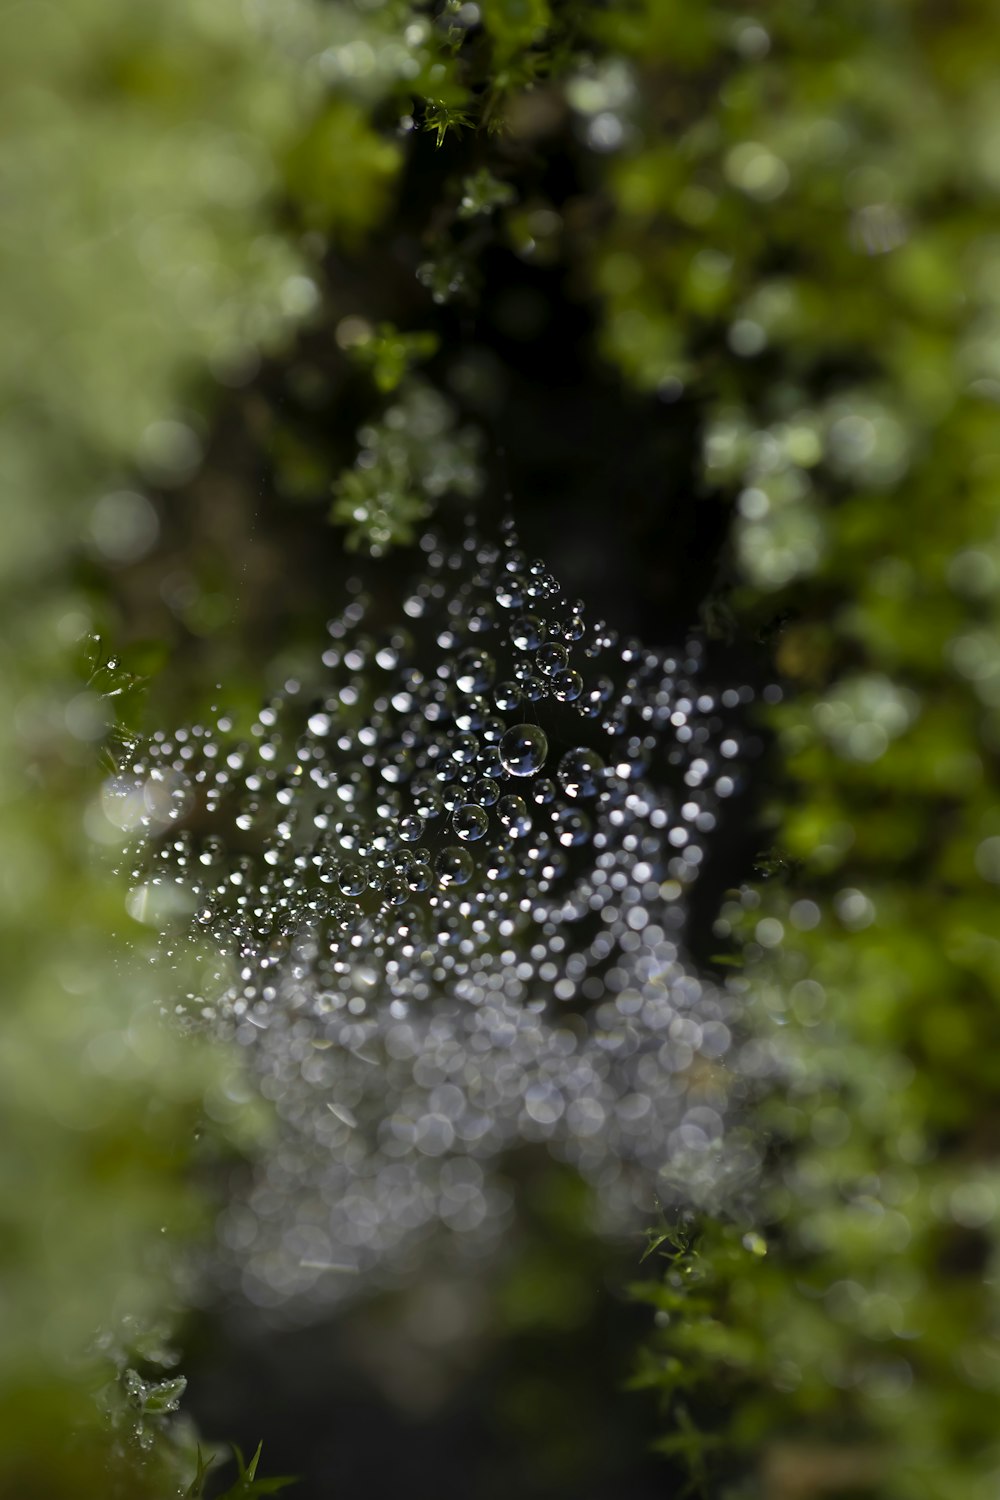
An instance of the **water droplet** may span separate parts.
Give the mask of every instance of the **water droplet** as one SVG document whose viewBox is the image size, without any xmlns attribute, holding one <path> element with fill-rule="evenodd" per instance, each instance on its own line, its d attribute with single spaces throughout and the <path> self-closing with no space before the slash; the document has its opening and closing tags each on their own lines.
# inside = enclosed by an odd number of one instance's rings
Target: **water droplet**
<svg viewBox="0 0 1000 1500">
<path fill-rule="evenodd" d="M 595 796 L 599 790 L 605 774 L 605 764 L 594 751 L 579 747 L 565 752 L 559 762 L 558 773 L 559 782 L 566 795 L 576 798 L 587 798 Z"/>
<path fill-rule="evenodd" d="M 345 896 L 358 897 L 362 895 L 368 887 L 369 882 L 368 875 L 363 865 L 356 862 L 348 862 L 342 866 L 338 878 L 338 884 L 341 891 Z"/>
<path fill-rule="evenodd" d="M 568 661 L 568 653 L 566 647 L 554 642 L 549 642 L 541 645 L 535 655 L 535 661 L 539 671 L 547 676 L 551 676 L 567 667 Z"/>
<path fill-rule="evenodd" d="M 471 854 L 458 846 L 448 846 L 440 852 L 435 863 L 435 870 L 440 884 L 444 887 L 465 885 L 472 877 L 475 867 Z"/>
<path fill-rule="evenodd" d="M 524 838 L 532 829 L 532 821 L 525 802 L 522 797 L 515 794 L 509 794 L 501 797 L 497 805 L 497 814 L 500 822 L 513 838 Z"/>
<path fill-rule="evenodd" d="M 522 691 L 516 682 L 506 680 L 496 685 L 494 692 L 494 701 L 498 709 L 502 712 L 515 712 L 522 703 Z"/>
<path fill-rule="evenodd" d="M 441 816 L 444 810 L 444 803 L 440 793 L 432 784 L 414 793 L 414 805 L 417 813 L 422 819 L 433 820 Z"/>
<path fill-rule="evenodd" d="M 514 619 L 510 628 L 510 639 L 515 648 L 522 651 L 535 651 L 542 641 L 542 624 L 538 616 L 531 614 L 523 614 Z"/>
<path fill-rule="evenodd" d="M 524 602 L 524 593 L 523 584 L 517 578 L 510 578 L 504 580 L 497 585 L 495 595 L 497 603 L 504 609 L 520 609 Z"/>
<path fill-rule="evenodd" d="M 504 769 L 508 774 L 521 777 L 535 775 L 544 765 L 548 750 L 547 736 L 538 725 L 520 724 L 509 729 L 504 735 L 500 743 L 500 759 Z"/>
<path fill-rule="evenodd" d="M 471 649 L 462 653 L 458 658 L 455 682 L 460 692 L 478 694 L 487 690 L 493 681 L 496 670 L 496 665 L 492 657 L 487 652 Z"/>
<path fill-rule="evenodd" d="M 408 887 L 411 892 L 422 893 L 428 890 L 432 882 L 432 872 L 429 863 L 417 860 L 411 867 L 406 877 Z"/>
<path fill-rule="evenodd" d="M 555 672 L 552 677 L 551 684 L 553 696 L 560 702 L 573 702 L 579 698 L 583 690 L 583 680 L 580 674 L 573 669 L 564 669 Z"/>
<path fill-rule="evenodd" d="M 473 761 L 478 753 L 479 749 L 479 742 L 475 735 L 466 732 L 457 734 L 452 741 L 450 754 L 452 759 L 456 764 L 465 765 Z"/>
<path fill-rule="evenodd" d="M 481 807 L 473 803 L 456 806 L 452 821 L 452 825 L 457 836 L 465 842 L 474 842 L 482 838 L 488 830 L 489 816 Z"/>
<path fill-rule="evenodd" d="M 564 847 L 577 847 L 588 842 L 592 832 L 592 824 L 586 813 L 573 808 L 561 808 L 554 816 L 553 825 L 557 841 Z"/>
</svg>

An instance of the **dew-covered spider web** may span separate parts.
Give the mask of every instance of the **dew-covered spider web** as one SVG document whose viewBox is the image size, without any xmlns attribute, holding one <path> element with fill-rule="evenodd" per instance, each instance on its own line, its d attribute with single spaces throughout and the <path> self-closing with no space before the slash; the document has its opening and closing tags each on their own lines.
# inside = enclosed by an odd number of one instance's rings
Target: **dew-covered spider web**
<svg viewBox="0 0 1000 1500">
<path fill-rule="evenodd" d="M 153 736 L 107 789 L 109 813 L 141 836 L 132 910 L 165 904 L 191 911 L 190 932 L 217 952 L 224 981 L 183 1008 L 245 1049 L 252 1074 L 279 1116 L 279 1136 L 220 1222 L 220 1254 L 257 1305 L 310 1307 L 395 1276 L 430 1246 L 480 1256 L 505 1233 L 515 1207 L 503 1160 L 525 1143 L 541 1143 L 591 1182 L 606 1228 L 634 1227 L 660 1203 L 706 1199 L 753 1170 L 753 1148 L 727 1118 L 728 1076 L 740 995 L 697 974 L 684 955 L 689 892 L 740 775 L 739 723 L 752 690 L 705 686 L 698 641 L 670 654 L 623 639 L 566 595 L 543 562 L 528 560 L 509 526 L 500 541 L 423 539 L 423 568 L 394 628 L 374 630 L 360 582 L 334 620 L 313 677 L 287 681 L 240 741 L 229 718 Z"/>
</svg>

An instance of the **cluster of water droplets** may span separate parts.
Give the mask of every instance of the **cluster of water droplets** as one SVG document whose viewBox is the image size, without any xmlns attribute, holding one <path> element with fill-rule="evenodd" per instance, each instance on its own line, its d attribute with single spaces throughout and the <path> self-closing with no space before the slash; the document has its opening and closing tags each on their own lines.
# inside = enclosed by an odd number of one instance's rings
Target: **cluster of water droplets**
<svg viewBox="0 0 1000 1500">
<path fill-rule="evenodd" d="M 736 996 L 696 976 L 683 957 L 686 897 L 740 771 L 736 723 L 749 688 L 717 694 L 699 683 L 699 643 L 671 656 L 619 637 L 564 594 L 544 563 L 527 559 L 510 527 L 499 543 L 424 537 L 425 566 L 395 629 L 375 631 L 359 584 L 335 620 L 314 681 L 289 680 L 239 741 L 230 721 L 154 736 L 107 790 L 107 802 L 142 836 L 132 914 L 181 908 L 223 961 L 221 993 L 189 997 L 205 1022 L 245 1046 L 261 1090 L 276 1106 L 281 1136 L 220 1224 L 221 1243 L 257 1304 L 335 1300 L 353 1285 L 344 1273 L 391 1276 L 442 1230 L 459 1253 L 482 1254 L 508 1226 L 514 1207 L 503 1160 L 525 1142 L 543 1142 L 592 1181 L 608 1224 L 620 1224 L 666 1199 L 704 1194 L 722 1173 L 747 1170 L 747 1145 L 726 1136 L 726 1069 Z"/>
</svg>

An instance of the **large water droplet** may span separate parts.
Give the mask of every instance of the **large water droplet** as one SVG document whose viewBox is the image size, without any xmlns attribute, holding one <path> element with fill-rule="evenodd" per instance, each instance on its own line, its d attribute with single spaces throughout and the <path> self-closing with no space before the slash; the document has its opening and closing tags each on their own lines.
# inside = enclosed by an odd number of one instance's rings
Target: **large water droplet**
<svg viewBox="0 0 1000 1500">
<path fill-rule="evenodd" d="M 542 640 L 542 623 L 538 616 L 531 614 L 523 614 L 513 621 L 510 628 L 510 638 L 512 643 L 518 650 L 527 651 L 534 651 L 540 644 Z"/>
<path fill-rule="evenodd" d="M 432 873 L 430 865 L 424 861 L 417 861 L 410 868 L 406 877 L 409 890 L 415 893 L 422 893 L 428 890 L 432 881 Z"/>
<path fill-rule="evenodd" d="M 401 876 L 396 875 L 386 879 L 382 891 L 383 897 L 389 905 L 400 905 L 408 899 L 409 891 L 407 880 Z"/>
<path fill-rule="evenodd" d="M 458 846 L 449 846 L 441 851 L 435 863 L 435 870 L 440 884 L 445 887 L 465 885 L 471 878 L 475 867 L 471 854 Z"/>
<path fill-rule="evenodd" d="M 479 750 L 479 742 L 476 736 L 468 732 L 458 733 L 453 739 L 450 748 L 451 759 L 457 764 L 464 765 L 471 763 L 475 758 Z"/>
<path fill-rule="evenodd" d="M 550 677 L 567 667 L 568 661 L 568 653 L 566 647 L 555 642 L 548 642 L 541 645 L 535 654 L 535 662 L 540 672 Z"/>
<path fill-rule="evenodd" d="M 475 804 L 463 804 L 456 808 L 452 821 L 454 831 L 461 840 L 468 842 L 477 841 L 483 837 L 489 827 L 489 817 L 482 807 Z"/>
<path fill-rule="evenodd" d="M 565 752 L 559 762 L 558 777 L 561 786 L 566 795 L 576 798 L 589 798 L 597 794 L 605 774 L 605 764 L 596 753 L 584 747 L 579 747 Z"/>
<path fill-rule="evenodd" d="M 512 776 L 524 777 L 536 774 L 544 765 L 548 750 L 547 736 L 538 725 L 520 724 L 507 730 L 500 743 L 500 760 L 505 771 Z"/>
<path fill-rule="evenodd" d="M 524 837 L 531 831 L 532 821 L 524 799 L 516 794 L 509 794 L 501 798 L 497 805 L 497 814 L 500 821 L 511 837 L 518 838 Z"/>
<path fill-rule="evenodd" d="M 342 866 L 338 879 L 339 888 L 345 896 L 358 897 L 364 893 L 369 884 L 367 872 L 362 864 L 354 862 L 348 862 Z"/>
<path fill-rule="evenodd" d="M 592 831 L 592 824 L 586 813 L 573 808 L 562 808 L 553 817 L 553 827 L 558 842 L 564 847 L 577 847 L 588 842 Z"/>
<path fill-rule="evenodd" d="M 550 682 L 553 695 L 558 702 L 573 702 L 579 698 L 583 690 L 583 679 L 577 671 L 569 668 L 555 671 Z"/>
<path fill-rule="evenodd" d="M 498 709 L 502 712 L 515 712 L 521 703 L 523 695 L 521 689 L 515 681 L 506 680 L 496 685 L 494 692 L 494 701 Z"/>
<path fill-rule="evenodd" d="M 470 793 L 471 800 L 483 807 L 489 807 L 495 804 L 499 796 L 499 785 L 491 776 L 482 776 L 472 785 Z"/>
<path fill-rule="evenodd" d="M 464 693 L 481 693 L 488 689 L 495 675 L 496 665 L 492 657 L 486 652 L 471 649 L 462 653 L 458 660 L 455 680 L 457 688 Z"/>
</svg>

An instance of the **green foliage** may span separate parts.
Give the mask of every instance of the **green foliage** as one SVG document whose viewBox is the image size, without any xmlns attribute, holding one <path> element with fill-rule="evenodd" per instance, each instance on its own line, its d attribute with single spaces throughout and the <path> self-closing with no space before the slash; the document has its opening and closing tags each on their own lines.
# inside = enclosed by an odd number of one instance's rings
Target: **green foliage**
<svg viewBox="0 0 1000 1500">
<path fill-rule="evenodd" d="M 249 1463 L 245 1463 L 242 1454 L 238 1448 L 234 1449 L 239 1471 L 236 1481 L 219 1500 L 254 1500 L 255 1497 L 273 1494 L 295 1483 L 294 1479 L 286 1477 L 257 1478 L 257 1471 L 262 1451 L 262 1444 L 259 1444 Z"/>
<path fill-rule="evenodd" d="M 377 389 L 385 395 L 395 391 L 414 364 L 422 362 L 432 357 L 439 347 L 439 340 L 436 334 L 424 331 L 406 334 L 400 333 L 392 324 L 382 323 L 375 331 L 359 320 L 356 332 L 352 332 L 345 346 L 353 359 L 359 364 L 370 369 Z"/>
<path fill-rule="evenodd" d="M 298 201 L 304 221 L 313 229 L 334 231 L 341 237 L 355 242 L 380 219 L 388 203 L 387 195 L 399 165 L 399 151 L 395 143 L 385 140 L 374 131 L 364 110 L 348 99 L 332 98 L 293 145 L 285 163 L 286 186 Z"/>
<path fill-rule="evenodd" d="M 541 40 L 550 20 L 548 0 L 486 0 L 482 7 L 483 19 L 493 41 L 495 52 L 495 66 L 500 69 L 515 54 Z"/>
<path fill-rule="evenodd" d="M 516 192 L 511 184 L 501 181 L 484 167 L 467 177 L 462 183 L 462 194 L 458 210 L 458 218 L 469 219 L 490 214 L 496 209 L 509 205 L 516 200 Z"/>
<path fill-rule="evenodd" d="M 434 134 L 436 147 L 441 148 L 450 132 L 460 133 L 471 126 L 474 120 L 473 112 L 464 106 L 445 103 L 437 100 L 430 100 L 425 105 L 423 114 L 422 125 L 424 129 Z"/>
<path fill-rule="evenodd" d="M 239 1448 L 234 1446 L 233 1450 L 239 1472 L 234 1483 L 218 1496 L 216 1500 L 249 1500 L 276 1493 L 297 1482 L 292 1478 L 276 1476 L 257 1478 L 257 1472 L 263 1446 L 261 1442 L 247 1464 Z M 195 1476 L 190 1486 L 185 1492 L 185 1500 L 204 1500 L 206 1483 L 214 1462 L 211 1457 L 206 1460 L 199 1448 L 196 1459 L 197 1467 Z"/>
<path fill-rule="evenodd" d="M 353 468 L 344 472 L 333 485 L 336 497 L 330 518 L 347 527 L 347 545 L 354 550 L 363 546 L 376 557 L 389 546 L 411 543 L 415 537 L 414 527 L 429 514 L 435 500 L 448 493 L 472 497 L 478 493 L 482 481 L 477 459 L 478 435 L 473 429 L 458 429 L 451 403 L 424 382 L 411 378 L 400 390 L 399 398 L 385 411 L 379 421 L 369 424 L 357 434 L 362 447 Z M 403 354 L 388 355 L 390 369 Z M 397 352 L 403 347 L 398 337 L 395 341 Z"/>
</svg>

